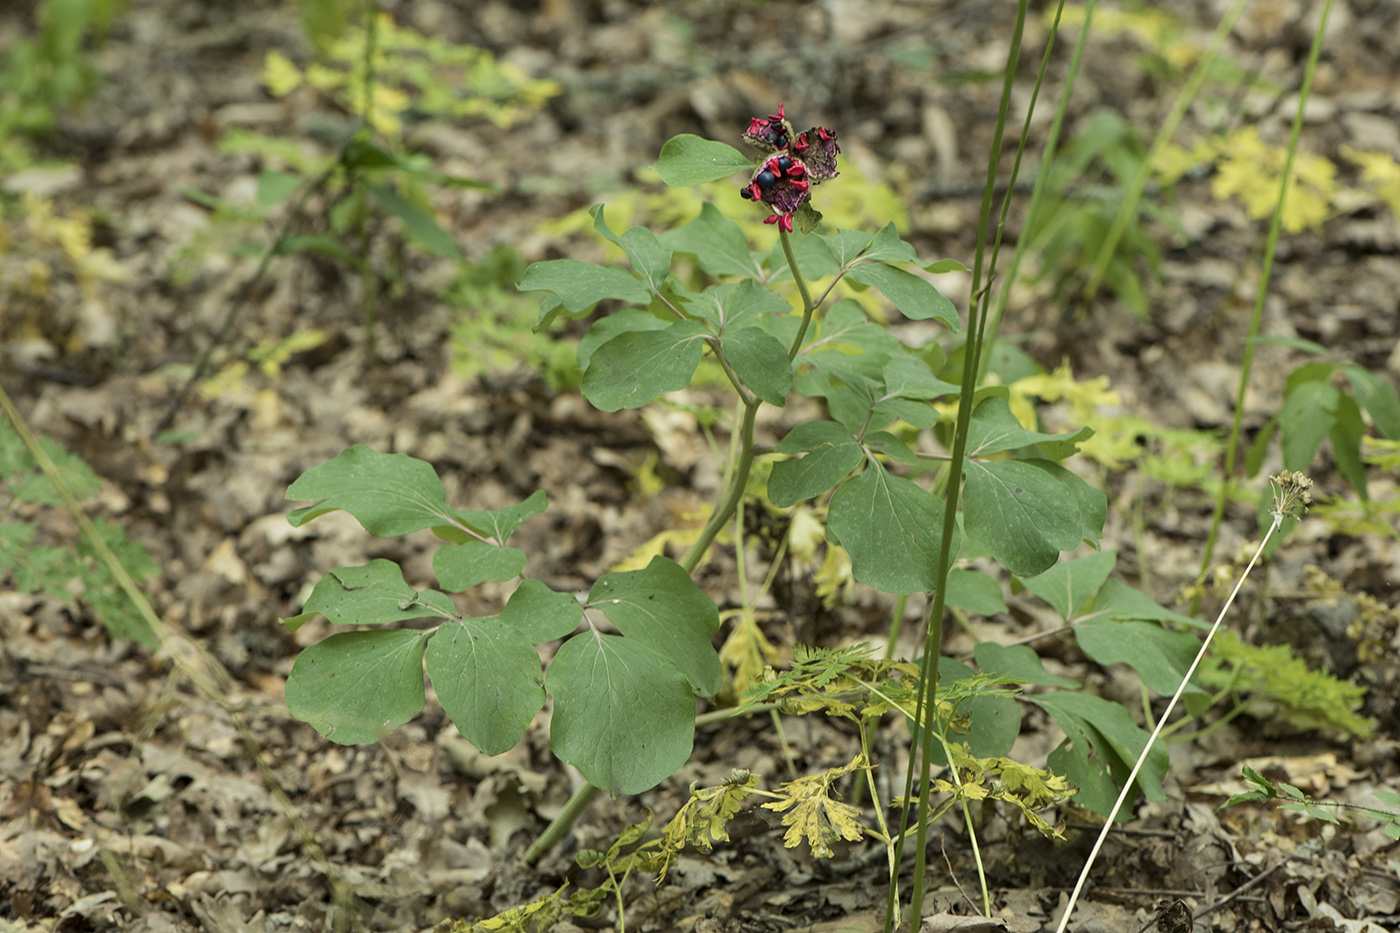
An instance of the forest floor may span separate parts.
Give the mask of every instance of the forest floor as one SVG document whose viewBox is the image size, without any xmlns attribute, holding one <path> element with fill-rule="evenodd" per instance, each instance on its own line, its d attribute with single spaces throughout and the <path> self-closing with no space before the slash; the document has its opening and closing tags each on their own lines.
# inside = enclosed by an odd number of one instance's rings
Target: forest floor
<svg viewBox="0 0 1400 933">
<path fill-rule="evenodd" d="M 376 238 L 381 264 L 400 273 L 382 286 L 374 360 L 369 360 L 358 278 L 332 260 L 276 257 L 215 350 L 214 377 L 179 406 L 169 435 L 152 436 L 253 274 L 257 259 L 226 247 L 271 236 L 281 212 L 260 227 L 217 215 L 189 191 L 249 204 L 264 160 L 219 148 L 234 128 L 288 137 L 322 155 L 334 107 L 309 89 L 277 100 L 259 82 L 269 49 L 305 63 L 308 47 L 293 5 L 135 0 L 96 57 L 102 79 L 94 99 L 44 145 L 69 168 L 31 170 L 4 181 L 8 193 L 50 196 L 60 217 L 85 211 L 116 272 L 84 281 L 61 269 L 29 306 L 0 291 L 0 380 L 34 430 L 78 453 L 103 481 L 93 507 L 147 547 L 160 568 L 146 587 L 160 615 L 225 668 L 230 679 L 200 687 L 168 656 L 110 636 L 83 602 L 24 592 L 0 575 L 0 930 L 424 930 L 445 919 L 481 919 L 559 888 L 602 883 L 572 860 L 579 848 L 604 848 L 649 807 L 662 825 L 695 782 L 715 784 L 740 767 L 773 782 L 828 768 L 850 761 L 858 738 L 833 720 L 786 719 L 784 746 L 766 716 L 702 726 L 690 765 L 650 793 L 594 803 L 565 845 L 528 869 L 517 858 L 574 790 L 577 778 L 550 756 L 542 722 L 511 753 L 487 759 L 466 743 L 436 705 L 375 745 L 339 747 L 288 714 L 282 691 L 297 652 L 330 632 L 315 622 L 291 635 L 280 624 L 325 570 L 381 557 L 403 562 L 409 581 L 430 581 L 431 538 L 373 539 L 341 512 L 292 529 L 284 492 L 297 475 L 356 443 L 431 460 L 458 508 L 495 509 L 544 488 L 551 509 L 519 532 L 532 577 L 575 593 L 713 496 L 720 468 L 686 404 L 605 415 L 531 368 L 481 360 L 472 309 L 442 299 L 457 267 Z M 737 145 L 749 118 L 777 108 L 838 130 L 851 176 L 891 185 L 906 198 L 909 239 L 924 257 L 970 261 L 1013 7 L 973 0 L 645 4 L 631 0 L 454 3 L 384 2 L 400 27 L 484 47 L 563 88 L 543 109 L 506 128 L 475 121 L 423 123 L 410 138 L 440 168 L 496 187 L 439 190 L 438 217 L 472 263 L 508 246 L 526 260 L 603 257 L 597 239 L 550 222 L 631 188 L 659 189 L 642 171 L 672 134 L 687 132 Z M 1243 785 L 1242 763 L 1319 798 L 1371 805 L 1400 778 L 1397 672 L 1363 665 L 1345 631 L 1363 592 L 1390 606 L 1400 598 L 1397 535 L 1356 532 L 1338 509 L 1300 524 L 1236 612 L 1242 637 L 1294 644 L 1308 661 L 1367 686 L 1368 737 L 1297 727 L 1259 706 L 1195 741 L 1173 745 L 1168 793 L 1112 837 L 1072 929 L 1134 933 L 1165 898 L 1208 912 L 1196 929 L 1378 931 L 1400 925 L 1400 850 L 1373 819 L 1347 818 L 1338 827 L 1268 806 L 1216 809 Z M 1170 209 L 1181 227 L 1148 226 L 1164 250 L 1160 279 L 1149 283 L 1145 319 L 1105 293 L 1090 305 L 1059 297 L 1052 276 L 1016 289 L 1003 328 L 1040 365 L 1107 379 L 1125 412 L 1167 428 L 1225 433 L 1232 414 L 1267 222 L 1212 196 L 1209 177 L 1178 184 Z M 753 810 L 711 854 L 689 853 L 659 887 L 648 875 L 627 882 L 625 924 L 632 930 L 880 930 L 888 871 L 880 846 L 845 843 L 831 862 L 782 846 L 777 814 Z M 1400 221 L 1364 205 L 1282 238 L 1262 331 L 1311 340 L 1393 382 L 1400 373 Z M 1360 185 L 1343 147 L 1400 152 L 1400 3 L 1346 0 L 1335 7 L 1303 139 Z M 1126 580 L 1170 606 L 1199 567 L 1214 500 L 1198 485 L 1168 487 L 1132 467 L 1100 474 L 1111 503 L 1105 538 Z M 1257 86 L 1194 106 L 1179 137 L 1252 124 L 1272 143 L 1285 141 L 1316 13 L 1309 4 L 1269 1 L 1245 13 L 1226 54 Z M 1092 838 L 1086 814 L 1064 811 L 1067 842 L 1051 843 L 988 809 L 977 830 L 997 918 L 1016 933 L 1052 929 Z M 1150 141 L 1178 85 L 1152 76 L 1142 41 L 1125 34 L 1091 42 L 1066 129 L 1070 136 L 1107 108 Z M 779 646 L 880 641 L 894 602 L 861 587 L 845 605 L 825 609 L 810 574 L 787 574 L 764 623 Z M 930 848 L 931 915 L 977 913 L 977 871 L 964 822 L 946 817 Z M 962 620 L 944 645 L 956 657 L 981 640 L 1025 640 L 1060 623 L 1008 584 L 1008 613 Z M 1141 715 L 1141 686 L 1123 665 L 1102 669 L 1055 636 L 1035 643 L 1054 666 Z M 1298 350 L 1260 345 L 1244 415 L 1248 439 L 1277 411 Z M 1039 766 L 1062 737 L 1049 717 L 1028 715 L 1013 756 Z M 1252 505 L 1228 508 L 1216 559 L 1231 561 L 1259 532 Z M 1185 42 L 1204 46 L 1225 4 L 1172 3 Z M 732 557 L 718 553 L 702 584 L 724 610 L 742 603 Z M 1059 45 L 1031 132 L 1043 140 L 1075 33 Z M 1325 449 L 1312 473 L 1320 496 L 1355 497 Z M 73 540 L 77 528 L 59 509 L 37 513 L 43 542 Z M 1033 76 L 1048 35 L 1039 18 L 1028 27 L 1021 72 Z M 876 741 L 896 770 L 904 724 L 887 721 Z M 554 928 L 621 928 L 613 901 L 595 919 L 575 918 Z M 1342 598 L 1309 589 L 1309 565 L 1342 585 Z M 1397 478 L 1372 470 L 1372 499 L 1393 499 Z M 256 352 L 313 332 L 273 366 Z M 488 583 L 472 608 L 493 612 L 506 591 Z M 968 283 L 952 276 L 947 292 L 965 315 Z M 1021 80 L 1010 124 L 1024 115 L 1032 80 Z M 16 13 L 2 13 L 0 39 L 20 28 Z M 905 650 L 921 606 L 908 603 Z M 1027 199 L 1015 191 L 1011 235 Z M 701 392 L 679 402 L 728 405 Z"/>
</svg>

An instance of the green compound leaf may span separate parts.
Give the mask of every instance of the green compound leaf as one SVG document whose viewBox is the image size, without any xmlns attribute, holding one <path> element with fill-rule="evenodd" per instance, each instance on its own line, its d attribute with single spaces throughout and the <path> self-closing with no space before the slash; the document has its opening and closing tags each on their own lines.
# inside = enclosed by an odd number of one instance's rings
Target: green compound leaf
<svg viewBox="0 0 1400 933">
<path fill-rule="evenodd" d="M 513 629 L 533 643 L 541 643 L 564 637 L 572 633 L 582 618 L 583 608 L 573 595 L 553 591 L 539 581 L 526 579 L 522 582 L 499 615 L 499 622 Z"/>
<path fill-rule="evenodd" d="M 945 508 L 941 499 L 909 480 L 889 475 L 881 466 L 869 466 L 857 477 L 843 483 L 833 495 L 828 512 L 828 530 L 850 554 L 855 579 L 888 593 L 905 594 L 935 589 Z M 955 535 L 952 552 L 958 551 Z"/>
<path fill-rule="evenodd" d="M 1171 621 L 1190 627 L 1201 629 L 1209 628 L 1208 624 L 1193 617 L 1172 611 L 1162 606 L 1146 594 L 1118 580 L 1110 579 L 1104 583 L 1095 596 L 1088 616 L 1093 617 L 1103 617 L 1114 620 Z"/>
<path fill-rule="evenodd" d="M 693 748 L 695 704 L 686 676 L 673 666 L 658 662 L 657 654 L 629 638 L 587 632 L 564 643 L 549 666 L 545 684 L 554 701 L 551 723 L 551 746 L 557 757 L 577 767 L 587 781 L 616 795 L 640 793 L 654 786 L 684 765 Z"/>
<path fill-rule="evenodd" d="M 727 329 L 721 337 L 721 350 L 739 378 L 758 398 L 775 406 L 783 407 L 793 384 L 792 369 L 786 350 L 778 340 L 758 327 L 751 326 Z"/>
<path fill-rule="evenodd" d="M 1105 817 L 1110 812 L 1118 794 L 1119 782 L 1126 778 L 1138 756 L 1146 746 L 1149 734 L 1138 728 L 1124 708 L 1101 698 L 1078 692 L 1065 691 L 1030 695 L 1026 698 L 1045 709 L 1066 733 L 1066 741 L 1049 756 L 1047 763 L 1055 773 L 1065 775 L 1079 790 L 1075 802 Z M 1169 763 L 1166 746 L 1159 740 L 1152 748 L 1137 778 L 1137 785 L 1150 801 L 1166 799 L 1161 784 Z M 1126 821 L 1132 819 L 1132 808 L 1126 804 L 1116 819 Z"/>
<path fill-rule="evenodd" d="M 693 221 L 681 227 L 664 232 L 659 239 L 663 246 L 675 251 L 694 255 L 704 271 L 711 275 L 735 275 L 745 277 L 757 277 L 759 273 L 758 265 L 749 249 L 747 239 L 739 226 L 721 214 L 713 204 L 706 202 L 702 206 L 700 215 Z"/>
<path fill-rule="evenodd" d="M 983 457 L 995 453 L 1041 444 L 1045 455 L 1053 459 L 1062 459 L 1074 453 L 1076 443 L 1086 439 L 1095 432 L 1086 426 L 1073 434 L 1048 434 L 1026 430 L 1011 411 L 1005 398 L 991 395 L 977 405 L 969 422 L 967 452 L 970 457 Z"/>
<path fill-rule="evenodd" d="M 692 186 L 725 178 L 740 172 L 750 173 L 754 167 L 754 161 L 727 144 L 688 134 L 682 134 L 672 138 L 663 145 L 656 168 L 664 183 L 672 187 Z"/>
<path fill-rule="evenodd" d="M 542 490 L 537 490 L 527 498 L 516 504 L 493 510 L 454 510 L 458 521 L 472 530 L 501 544 L 525 521 L 544 512 L 547 507 L 547 494 Z M 446 540 L 460 543 L 474 539 L 459 528 L 446 526 L 433 530 Z"/>
<path fill-rule="evenodd" d="M 751 323 L 763 315 L 786 315 L 793 310 L 788 302 L 770 290 L 759 285 L 752 279 L 746 278 L 737 283 L 729 283 L 711 287 L 686 301 L 687 311 L 707 321 L 718 331 Z"/>
<path fill-rule="evenodd" d="M 594 321 L 579 342 L 577 350 L 577 364 L 580 372 L 586 371 L 597 348 L 618 336 L 628 332 L 666 329 L 673 321 L 662 320 L 643 309 L 635 307 L 624 307 Z"/>
<path fill-rule="evenodd" d="M 860 262 L 850 268 L 846 276 L 854 281 L 878 289 L 904 315 L 912 320 L 938 319 L 956 332 L 959 325 L 956 307 L 929 282 L 902 269 L 879 262 Z"/>
<path fill-rule="evenodd" d="M 589 210 L 594 219 L 594 228 L 596 232 L 623 249 L 634 272 L 641 276 L 649 290 L 654 293 L 660 290 L 669 271 L 672 253 L 663 247 L 655 233 L 644 227 L 632 227 L 620 236 L 613 233 L 604 220 L 604 205 L 598 204 Z"/>
<path fill-rule="evenodd" d="M 485 581 L 499 581 L 510 580 L 522 572 L 527 561 L 524 550 L 512 547 L 505 547 L 472 540 L 459 545 L 441 547 L 433 555 L 433 568 L 441 587 L 451 592 L 463 592 Z"/>
<path fill-rule="evenodd" d="M 1018 576 L 1030 576 L 1046 570 L 1056 562 L 1060 551 L 1073 548 L 1081 542 L 1083 521 L 1077 501 L 1063 483 L 1042 468 L 1046 461 L 982 461 L 968 459 L 966 463 L 966 483 L 964 491 L 964 528 L 969 537 L 983 546 L 996 559 Z"/>
<path fill-rule="evenodd" d="M 695 585 L 689 574 L 674 561 L 657 556 L 642 570 L 612 573 L 601 577 L 590 590 L 588 605 L 601 611 L 618 630 L 632 642 L 655 654 L 654 662 L 679 669 L 697 693 L 712 696 L 721 687 L 721 669 L 717 653 L 709 641 L 719 626 L 718 611 L 713 601 Z"/>
<path fill-rule="evenodd" d="M 1004 646 L 989 642 L 981 642 L 974 648 L 974 656 L 978 666 L 984 673 L 1015 678 L 1026 683 L 1047 686 L 1056 686 L 1074 690 L 1081 686 L 1077 681 L 1047 672 L 1040 657 L 1026 645 Z"/>
<path fill-rule="evenodd" d="M 426 668 L 440 703 L 464 737 L 488 756 L 501 754 L 517 744 L 544 703 L 543 675 L 540 659 L 531 641 L 518 631 L 504 625 L 497 619 L 468 619 L 443 625 L 429 642 L 426 651 Z"/>
<path fill-rule="evenodd" d="M 1161 696 L 1172 696 L 1182 681 L 1200 647 L 1200 642 L 1190 634 L 1169 631 L 1152 622 L 1102 620 L 1078 623 L 1074 628 L 1078 644 L 1088 657 L 1100 664 L 1126 663 L 1138 673 L 1146 687 Z M 1206 694 L 1200 687 L 1190 683 L 1183 694 Z"/>
<path fill-rule="evenodd" d="M 405 582 L 399 565 L 386 559 L 377 559 L 361 567 L 338 568 L 329 572 L 318 581 L 300 614 L 280 621 L 293 633 L 306 621 L 318 613 L 334 624 L 381 624 L 427 617 L 454 619 L 458 616 L 450 597 L 435 590 L 417 590 Z"/>
<path fill-rule="evenodd" d="M 995 577 L 983 572 L 953 568 L 949 571 L 945 601 L 948 606 L 987 616 L 1007 611 L 1000 583 Z"/>
<path fill-rule="evenodd" d="M 897 262 L 912 262 L 916 260 L 916 254 L 913 246 L 901 239 L 894 224 L 890 222 L 875 235 L 869 245 L 869 249 L 860 258 L 866 261 Z"/>
<path fill-rule="evenodd" d="M 1073 613 L 1088 602 L 1108 578 L 1116 563 L 1117 555 L 1116 550 L 1105 550 L 1083 557 L 1059 562 L 1041 574 L 1024 578 L 1022 582 L 1028 590 L 1051 605 L 1064 620 L 1069 621 Z"/>
<path fill-rule="evenodd" d="M 659 331 L 630 331 L 613 338 L 593 352 L 582 380 L 583 395 L 597 407 L 608 412 L 640 407 L 658 395 L 683 388 L 687 385 L 699 364 L 703 348 L 703 338 L 708 332 L 702 323 L 682 319 Z"/>
<path fill-rule="evenodd" d="M 288 499 L 319 499 L 316 504 L 296 509 L 288 515 L 288 520 L 295 528 L 330 511 L 343 510 L 351 514 L 371 535 L 391 537 L 453 522 L 453 512 L 448 506 L 441 482 L 430 464 L 403 454 L 382 454 L 364 445 L 355 445 L 346 449 L 330 461 L 307 470 L 287 490 Z"/>
<path fill-rule="evenodd" d="M 865 454 L 849 432 L 839 424 L 827 421 L 802 422 L 794 427 L 775 448 L 776 452 L 784 454 L 807 452 L 801 459 L 784 460 L 774 464 L 768 482 L 768 495 L 777 507 L 786 508 L 800 501 L 820 495 L 833 487 L 862 462 Z"/>
<path fill-rule="evenodd" d="M 561 259 L 534 263 L 529 266 L 517 287 L 521 291 L 547 291 L 553 293 L 569 314 L 581 314 L 599 301 L 610 299 L 644 305 L 650 301 L 651 293 L 635 276 L 623 269 L 570 259 Z"/>
<path fill-rule="evenodd" d="M 286 683 L 286 702 L 292 714 L 338 744 L 359 744 L 377 741 L 418 713 L 424 707 L 423 650 L 433 631 L 395 630 L 372 630 L 336 634 L 300 652 Z"/>
</svg>

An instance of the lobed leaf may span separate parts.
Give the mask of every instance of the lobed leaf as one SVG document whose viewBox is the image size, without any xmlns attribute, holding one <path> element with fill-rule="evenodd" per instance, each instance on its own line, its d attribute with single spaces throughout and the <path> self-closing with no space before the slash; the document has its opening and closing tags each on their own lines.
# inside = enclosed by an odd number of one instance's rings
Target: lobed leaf
<svg viewBox="0 0 1400 933">
<path fill-rule="evenodd" d="M 640 407 L 661 394 L 686 387 L 699 364 L 703 349 L 702 339 L 708 332 L 700 322 L 679 320 L 661 330 L 628 331 L 606 342 L 592 353 L 582 383 L 583 394 L 593 404 L 606 412 Z"/>
<path fill-rule="evenodd" d="M 288 515 L 288 520 L 295 528 L 330 511 L 343 510 L 354 516 L 371 535 L 392 537 L 453 521 L 440 480 L 430 464 L 403 454 L 382 454 L 364 445 L 355 445 L 344 450 L 330 461 L 307 470 L 287 489 L 289 499 L 318 499 L 316 504 L 296 509 Z"/>
<path fill-rule="evenodd" d="M 663 145 L 656 168 L 664 183 L 673 187 L 693 186 L 725 178 L 740 172 L 751 172 L 754 166 L 753 160 L 727 144 L 688 134 L 682 134 L 671 138 Z"/>
<path fill-rule="evenodd" d="M 532 643 L 523 633 L 494 619 L 468 619 L 443 625 L 426 646 L 426 668 L 441 705 L 463 736 L 486 755 L 499 755 L 520 742 L 535 715 L 543 708 L 545 697 L 540 659 Z"/>
<path fill-rule="evenodd" d="M 332 569 L 316 583 L 300 614 L 280 621 L 292 632 L 318 613 L 334 624 L 383 624 L 427 617 L 455 620 L 457 612 L 449 596 L 435 590 L 418 590 L 405 582 L 400 565 L 385 559 L 376 559 L 366 566 Z"/>
<path fill-rule="evenodd" d="M 423 650 L 433 631 L 395 630 L 370 630 L 335 634 L 301 651 L 286 682 L 286 702 L 292 714 L 338 744 L 361 744 L 376 741 L 417 714 L 424 707 Z"/>
<path fill-rule="evenodd" d="M 845 481 L 832 497 L 828 513 L 828 530 L 850 554 L 855 579 L 884 591 L 901 595 L 935 589 L 943 528 L 943 501 L 906 478 L 890 476 L 883 467 L 873 464 L 853 479 Z M 955 534 L 953 552 L 957 551 Z"/>
</svg>

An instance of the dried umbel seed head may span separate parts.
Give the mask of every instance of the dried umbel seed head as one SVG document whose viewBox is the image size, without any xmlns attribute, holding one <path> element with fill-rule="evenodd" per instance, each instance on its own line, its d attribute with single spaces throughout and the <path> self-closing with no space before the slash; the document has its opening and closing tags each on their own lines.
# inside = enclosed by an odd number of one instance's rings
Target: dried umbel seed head
<svg viewBox="0 0 1400 933">
<path fill-rule="evenodd" d="M 1271 478 L 1274 488 L 1275 515 L 1297 517 L 1300 513 L 1306 513 L 1308 506 L 1312 503 L 1311 489 L 1313 482 L 1306 474 L 1285 469 Z"/>
<path fill-rule="evenodd" d="M 781 103 L 777 114 L 770 114 L 765 118 L 753 118 L 743 138 L 752 147 L 769 156 L 758 166 L 750 183 L 739 190 L 743 198 L 767 204 L 774 212 L 764 223 L 777 223 L 783 231 L 792 232 L 792 216 L 809 198 L 811 185 L 837 177 L 836 160 L 840 149 L 834 132 L 824 127 L 814 127 L 800 134 L 794 133 Z"/>
</svg>

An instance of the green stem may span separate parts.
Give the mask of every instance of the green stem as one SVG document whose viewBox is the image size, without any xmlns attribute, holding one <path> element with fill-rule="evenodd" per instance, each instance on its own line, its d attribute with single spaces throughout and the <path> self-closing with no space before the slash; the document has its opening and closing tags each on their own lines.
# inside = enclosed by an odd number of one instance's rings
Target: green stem
<svg viewBox="0 0 1400 933">
<path fill-rule="evenodd" d="M 803 302 L 803 317 L 794 341 L 788 352 L 789 361 L 794 359 L 801 347 L 815 310 L 815 306 L 804 278 L 802 276 L 787 232 L 779 228 L 780 241 L 793 278 L 797 286 Z"/>
<path fill-rule="evenodd" d="M 1266 240 L 1262 267 L 1243 356 L 1232 423 L 1226 447 L 1220 494 L 1215 504 L 1198 574 L 1198 582 L 1204 579 L 1209 569 L 1232 484 L 1245 409 L 1245 396 L 1250 380 L 1253 358 L 1262 324 L 1263 309 L 1268 292 L 1294 159 L 1302 129 L 1305 107 L 1308 102 L 1323 40 L 1323 35 L 1333 5 L 1332 0 L 1326 0 L 1305 69 L 1289 140 L 1279 191 Z M 1192 600 L 1192 612 L 1200 601 Z"/>
<path fill-rule="evenodd" d="M 585 782 L 570 798 L 563 809 L 527 849 L 521 858 L 527 864 L 535 864 L 569 832 L 574 824 L 600 792 L 600 788 Z"/>
</svg>

